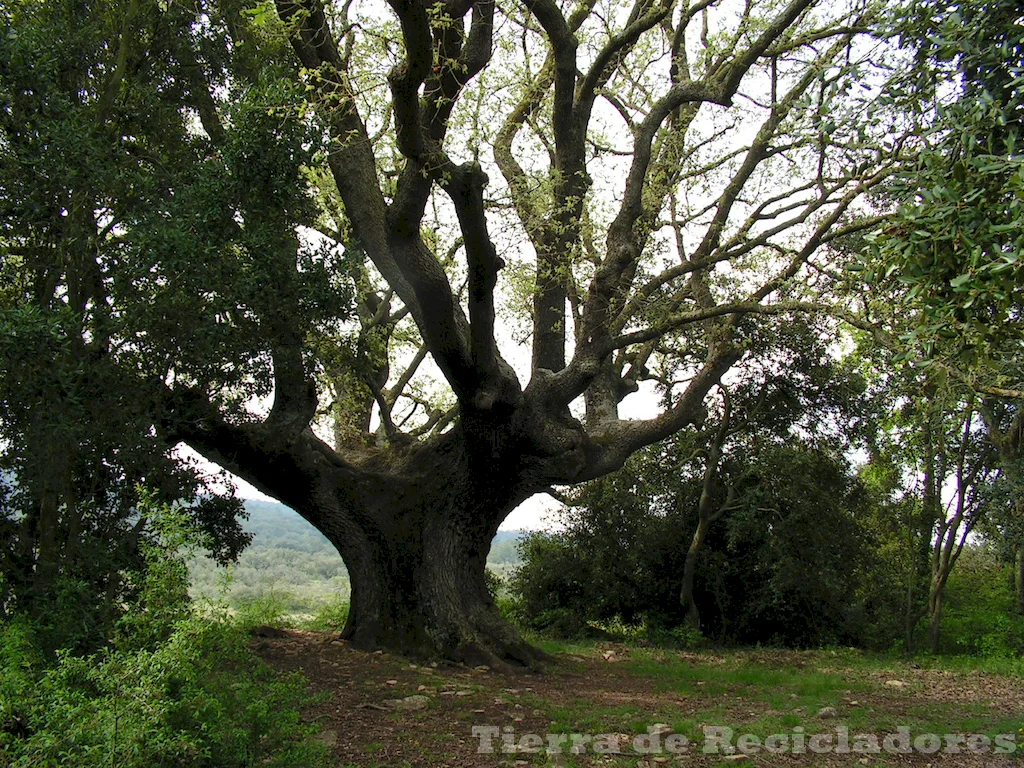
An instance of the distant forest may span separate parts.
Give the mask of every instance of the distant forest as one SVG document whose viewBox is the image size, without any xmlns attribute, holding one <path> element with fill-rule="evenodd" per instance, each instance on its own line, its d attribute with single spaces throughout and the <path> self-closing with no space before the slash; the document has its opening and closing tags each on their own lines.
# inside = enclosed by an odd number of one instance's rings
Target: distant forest
<svg viewBox="0 0 1024 768">
<path fill-rule="evenodd" d="M 273 502 L 245 500 L 248 517 L 244 522 L 244 529 L 253 536 L 251 544 L 243 551 L 237 563 L 225 569 L 220 567 L 209 557 L 197 557 L 190 565 L 191 589 L 195 597 L 225 601 L 233 608 L 255 601 L 272 599 L 290 613 L 313 613 L 328 603 L 349 600 L 350 583 L 343 561 L 327 539 L 289 507 Z M 488 567 L 503 579 L 521 562 L 518 544 L 523 535 L 523 531 L 499 531 L 493 541 L 488 558 Z"/>
</svg>

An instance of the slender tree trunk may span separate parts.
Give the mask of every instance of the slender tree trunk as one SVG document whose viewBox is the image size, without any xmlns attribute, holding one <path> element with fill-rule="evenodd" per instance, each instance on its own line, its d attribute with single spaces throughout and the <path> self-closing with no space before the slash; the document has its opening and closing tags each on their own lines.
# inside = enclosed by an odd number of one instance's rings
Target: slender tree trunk
<svg viewBox="0 0 1024 768">
<path fill-rule="evenodd" d="M 940 648 L 940 634 L 944 592 L 949 576 L 957 561 L 968 536 L 976 520 L 972 513 L 969 497 L 971 487 L 979 482 L 979 465 L 968 466 L 968 453 L 972 431 L 972 422 L 976 412 L 972 400 L 962 416 L 963 425 L 953 477 L 956 484 L 955 506 L 952 516 L 948 517 L 943 513 L 936 514 L 937 535 L 933 550 L 932 563 L 932 577 L 929 590 L 929 620 L 928 641 L 930 652 L 937 654 Z M 935 503 L 939 504 L 938 479 L 933 494 Z"/>
<path fill-rule="evenodd" d="M 906 595 L 905 618 L 905 644 L 908 655 L 915 652 L 915 630 L 922 617 L 930 615 L 932 602 L 933 584 L 926 575 L 930 572 L 934 575 L 933 559 L 934 551 L 933 533 L 941 515 L 941 502 L 939 489 L 940 477 L 944 474 L 940 468 L 940 449 L 936 442 L 935 412 L 930 407 L 926 412 L 922 430 L 923 446 L 923 491 L 916 529 L 910 531 L 910 544 L 912 559 Z M 930 385 L 925 392 L 929 395 L 933 394 Z"/>
<path fill-rule="evenodd" d="M 906 608 L 904 619 L 904 641 L 907 655 L 913 655 L 916 650 L 916 642 L 915 635 L 917 626 L 924 615 L 927 612 L 917 607 L 916 589 L 912 586 L 909 586 L 907 591 Z"/>
<path fill-rule="evenodd" d="M 56 544 L 59 513 L 59 499 L 56 492 L 49 490 L 43 493 L 39 505 L 39 511 L 37 523 L 37 539 L 38 543 L 37 566 L 37 572 L 42 583 L 46 582 L 52 574 L 57 561 Z"/>
<path fill-rule="evenodd" d="M 1024 616 L 1024 544 L 1018 549 L 1017 558 L 1016 589 L 1017 607 L 1018 613 Z"/>
<path fill-rule="evenodd" d="M 927 639 L 930 652 L 934 654 L 940 653 L 941 623 L 943 606 L 945 579 L 938 583 L 933 583 L 929 603 L 929 622 Z"/>
<path fill-rule="evenodd" d="M 929 603 L 927 598 L 930 593 L 930 582 L 927 575 L 930 569 L 930 557 L 932 545 L 930 540 L 931 525 L 925 521 L 916 532 L 911 532 L 911 549 L 912 555 L 905 594 L 904 619 L 904 642 L 907 655 L 913 655 L 916 650 L 916 630 L 922 618 L 928 615 Z"/>
<path fill-rule="evenodd" d="M 727 500 L 716 510 L 712 510 L 713 493 L 718 476 L 723 445 L 729 434 L 731 415 L 731 401 L 728 391 L 725 387 L 721 387 L 723 402 L 722 420 L 708 450 L 697 511 L 698 523 L 685 559 L 680 597 L 681 606 L 686 612 L 686 623 L 696 629 L 700 629 L 700 615 L 693 595 L 695 568 L 698 557 L 710 525 L 721 517 L 729 508 L 733 498 L 733 487 L 729 488 Z"/>
<path fill-rule="evenodd" d="M 693 536 L 684 562 L 683 577 L 680 598 L 681 604 L 686 613 L 686 622 L 689 626 L 699 629 L 700 623 L 699 611 L 693 596 L 695 570 L 700 551 L 707 533 L 710 523 L 708 517 L 702 517 L 698 522 L 697 528 Z"/>
<path fill-rule="evenodd" d="M 908 611 L 904 618 L 904 643 L 907 655 L 912 656 L 914 652 L 914 635 L 916 624 L 917 622 L 913 620 Z"/>
</svg>

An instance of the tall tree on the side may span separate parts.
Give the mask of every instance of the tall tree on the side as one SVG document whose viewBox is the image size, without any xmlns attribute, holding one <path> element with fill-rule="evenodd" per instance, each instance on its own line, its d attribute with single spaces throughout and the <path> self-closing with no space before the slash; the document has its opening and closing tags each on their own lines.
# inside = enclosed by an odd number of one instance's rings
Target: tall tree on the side
<svg viewBox="0 0 1024 768">
<path fill-rule="evenodd" d="M 901 389 L 916 411 L 916 466 L 923 475 L 915 537 L 931 565 L 917 570 L 931 575 L 927 591 L 912 578 L 908 586 L 907 644 L 921 615 L 930 614 L 929 643 L 938 646 L 942 590 L 967 531 L 981 512 L 980 497 L 969 503 L 990 472 L 1006 476 L 1020 459 L 1013 447 L 1013 426 L 999 415 L 1024 400 L 1024 308 L 1020 299 L 1024 285 L 1024 176 L 1020 150 L 1024 126 L 1024 94 L 1018 70 L 1024 53 L 1024 25 L 1017 2 L 978 4 L 921 2 L 894 15 L 905 46 L 918 65 L 893 81 L 892 95 L 921 121 L 923 141 L 914 163 L 905 167 L 886 188 L 885 198 L 899 204 L 892 219 L 870 237 L 874 245 L 863 266 L 872 290 L 862 300 L 880 352 L 891 354 L 911 389 Z M 957 486 L 950 515 L 942 502 L 943 482 Z M 987 445 L 978 444 L 987 428 Z"/>
<path fill-rule="evenodd" d="M 242 505 L 189 463 L 179 459 L 155 429 L 157 385 L 173 376 L 210 381 L 210 372 L 242 359 L 216 350 L 209 335 L 196 344 L 188 331 L 209 334 L 211 326 L 198 324 L 206 297 L 223 290 L 201 276 L 200 253 L 211 271 L 220 271 L 212 255 L 227 201 L 219 189 L 206 144 L 190 133 L 185 113 L 188 78 L 196 65 L 192 38 L 196 16 L 176 6 L 153 16 L 139 3 L 97 2 L 83 7 L 15 1 L 0 8 L 0 615 L 29 615 L 46 646 L 85 649 L 99 645 L 138 592 L 143 544 L 159 537 L 139 505 L 143 496 L 166 504 L 185 502 L 219 560 L 231 559 L 247 541 L 236 520 Z M 178 261 L 164 270 L 137 268 L 136 252 L 156 245 Z M 194 232 L 187 240 L 171 218 L 189 209 L 204 216 L 184 223 Z M 163 332 L 164 354 L 153 354 L 153 340 Z"/>
</svg>

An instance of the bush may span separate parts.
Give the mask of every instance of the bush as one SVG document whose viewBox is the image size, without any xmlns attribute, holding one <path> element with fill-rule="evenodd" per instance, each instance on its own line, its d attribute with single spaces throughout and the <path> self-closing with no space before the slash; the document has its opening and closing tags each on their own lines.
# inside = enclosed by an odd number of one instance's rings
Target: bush
<svg viewBox="0 0 1024 768">
<path fill-rule="evenodd" d="M 941 644 L 943 651 L 959 654 L 980 654 L 987 657 L 1017 658 L 1024 650 L 1024 618 L 1016 613 L 1014 587 L 1009 569 L 999 562 L 993 548 L 986 546 L 966 546 L 947 584 L 942 623 Z"/>
<path fill-rule="evenodd" d="M 564 533 L 527 535 L 520 544 L 523 561 L 510 583 L 516 621 L 527 628 L 567 638 L 592 633 L 594 626 L 644 634 L 682 645 L 701 644 L 707 636 L 719 642 L 804 647 L 861 642 L 867 626 L 868 607 L 859 596 L 867 593 L 874 567 L 868 532 L 857 519 L 864 491 L 843 460 L 826 451 L 802 445 L 765 447 L 737 468 L 736 498 L 729 513 L 712 525 L 698 559 L 694 595 L 700 608 L 701 632 L 679 631 L 685 621 L 679 595 L 685 557 L 693 535 L 701 486 L 657 453 L 638 454 L 618 473 L 592 483 L 578 496 L 580 504 L 570 511 Z"/>
<path fill-rule="evenodd" d="M 247 649 L 245 632 L 237 625 L 191 617 L 178 623 L 165 641 L 154 650 L 114 648 L 89 658 L 62 654 L 54 667 L 44 670 L 33 669 L 31 649 L 22 628 L 12 625 L 0 627 L 0 648 L 5 657 L 0 679 L 0 745 L 4 753 L 0 765 L 11 766 L 73 765 L 83 768 L 117 765 L 123 768 L 185 767 L 312 766 L 325 760 L 323 746 L 306 741 L 312 730 L 300 722 L 300 709 L 306 700 L 304 681 L 299 676 L 279 677 Z"/>
<path fill-rule="evenodd" d="M 572 538 L 564 534 L 530 533 L 519 543 L 524 564 L 513 573 L 508 586 L 513 599 L 507 609 L 513 621 L 522 627 L 563 637 L 572 637 L 581 635 L 592 613 L 583 607 L 586 598 L 587 580 L 583 572 L 583 562 Z"/>
<path fill-rule="evenodd" d="M 200 618 L 188 602 L 186 560 L 190 533 L 174 510 L 160 510 L 154 517 L 160 543 L 143 549 L 147 567 L 136 576 L 135 595 L 100 651 L 87 656 L 63 649 L 51 654 L 46 644 L 54 636 L 50 625 L 39 628 L 24 618 L 0 622 L 0 766 L 7 768 L 70 765 L 82 768 L 116 765 L 120 768 L 245 768 L 255 766 L 303 768 L 326 764 L 325 746 L 308 741 L 314 727 L 302 724 L 299 711 L 307 701 L 305 682 L 298 676 L 278 676 L 249 650 L 247 625 L 239 620 Z M 69 616 L 55 616 L 52 626 L 61 626 Z"/>
<path fill-rule="evenodd" d="M 348 600 L 340 597 L 336 597 L 321 604 L 309 621 L 305 622 L 304 626 L 314 630 L 342 630 L 347 622 L 350 604 Z"/>
<path fill-rule="evenodd" d="M 283 626 L 289 624 L 289 595 L 285 592 L 273 590 L 266 592 L 260 596 L 239 601 L 237 608 L 237 620 L 242 626 L 249 628 L 266 625 L 275 626 Z"/>
</svg>

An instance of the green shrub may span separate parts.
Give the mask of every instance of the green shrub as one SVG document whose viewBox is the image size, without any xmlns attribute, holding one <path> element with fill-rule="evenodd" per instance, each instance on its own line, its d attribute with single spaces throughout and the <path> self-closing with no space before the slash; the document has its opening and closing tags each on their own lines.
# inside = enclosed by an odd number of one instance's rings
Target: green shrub
<svg viewBox="0 0 1024 768">
<path fill-rule="evenodd" d="M 506 588 L 505 582 L 501 576 L 494 571 L 487 567 L 484 572 L 484 578 L 488 593 L 492 599 L 496 599 Z"/>
<path fill-rule="evenodd" d="M 311 619 L 303 625 L 314 630 L 339 630 L 343 629 L 347 621 L 350 603 L 346 598 L 336 597 L 331 600 L 325 602 L 318 606 Z"/>
<path fill-rule="evenodd" d="M 700 648 L 707 646 L 707 640 L 701 630 L 686 624 L 682 624 L 670 628 L 648 627 L 647 632 L 647 639 L 658 646 L 667 647 L 674 647 L 686 649 Z"/>
<path fill-rule="evenodd" d="M 1014 587 L 1009 569 L 998 561 L 995 551 L 989 545 L 966 546 L 947 584 L 942 623 L 941 642 L 943 651 L 958 654 L 979 654 L 989 657 L 1013 658 L 1024 652 L 1024 618 L 1016 613 Z"/>
<path fill-rule="evenodd" d="M 718 642 L 802 647 L 861 642 L 872 614 L 854 597 L 878 586 L 871 577 L 875 562 L 867 532 L 857 517 L 864 490 L 841 456 L 823 449 L 798 444 L 766 447 L 746 458 L 733 472 L 743 479 L 728 515 L 710 527 L 698 559 L 694 589 L 703 635 L 666 638 L 672 644 L 700 643 L 705 636 Z M 590 483 L 578 496 L 579 504 L 567 512 L 564 532 L 530 534 L 520 541 L 523 563 L 509 582 L 518 622 L 525 628 L 570 638 L 593 633 L 593 626 L 625 629 L 665 635 L 686 622 L 679 595 L 686 554 L 693 537 L 702 485 L 680 474 L 670 459 L 654 450 L 636 455 L 619 472 Z"/>
<path fill-rule="evenodd" d="M 565 637 L 579 636 L 591 612 L 582 610 L 587 585 L 581 556 L 570 537 L 564 534 L 530 533 L 519 542 L 524 564 L 513 573 L 509 585 L 512 601 L 509 611 L 513 620 L 522 627 Z"/>
<path fill-rule="evenodd" d="M 24 622 L 19 620 L 0 624 L 0 746 L 3 746 L 5 735 L 24 733 L 26 711 L 20 704 L 27 699 L 35 684 L 36 670 L 41 667 L 42 659 L 31 639 L 31 632 Z M 0 754 L 0 766 L 4 757 Z"/>
<path fill-rule="evenodd" d="M 236 612 L 238 623 L 247 628 L 267 625 L 274 626 L 286 626 L 289 622 L 288 617 L 290 600 L 287 592 L 275 590 L 270 590 L 259 596 L 238 602 Z"/>
<path fill-rule="evenodd" d="M 140 768 L 309 768 L 326 764 L 325 746 L 309 739 L 316 727 L 302 724 L 299 713 L 308 700 L 305 681 L 298 675 L 279 676 L 249 649 L 246 621 L 200 617 L 188 603 L 186 558 L 190 533 L 174 510 L 151 510 L 158 542 L 143 549 L 145 568 L 134 577 L 133 601 L 123 607 L 123 613 L 101 650 L 86 656 L 66 649 L 52 654 L 46 644 L 54 636 L 50 625 L 39 627 L 22 618 L 0 622 L 0 768 L 48 768 L 54 766 Z M 53 617 L 52 626 L 61 626 L 79 613 L 69 606 L 67 615 Z"/>
<path fill-rule="evenodd" d="M 71 765 L 85 768 L 115 765 L 124 768 L 184 767 L 311 766 L 320 764 L 325 757 L 323 747 L 306 740 L 313 730 L 300 722 L 300 710 L 306 699 L 304 680 L 297 676 L 280 677 L 253 655 L 246 645 L 247 635 L 240 626 L 192 617 L 178 623 L 165 641 L 154 650 L 113 648 L 88 658 L 61 654 L 55 667 L 39 672 L 25 667 L 27 658 L 23 630 L 9 624 L 0 628 L 0 646 L 7 657 L 0 678 L 0 711 L 5 717 L 0 729 L 1 765 L 17 767 Z"/>
</svg>

